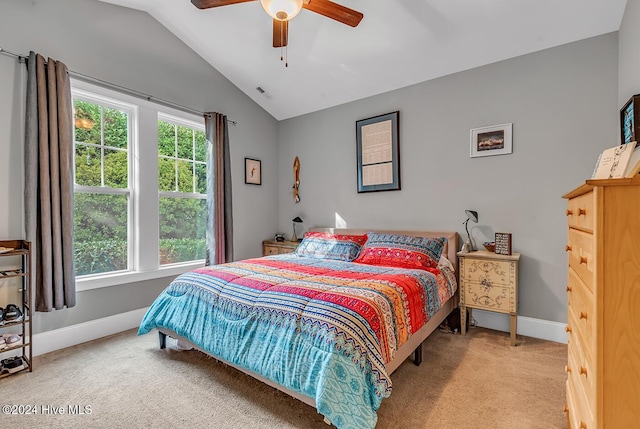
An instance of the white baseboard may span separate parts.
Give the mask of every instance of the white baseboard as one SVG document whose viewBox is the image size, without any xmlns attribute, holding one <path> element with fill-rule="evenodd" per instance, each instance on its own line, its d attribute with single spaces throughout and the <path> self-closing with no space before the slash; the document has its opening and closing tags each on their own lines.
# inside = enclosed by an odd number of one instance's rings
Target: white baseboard
<svg viewBox="0 0 640 429">
<path fill-rule="evenodd" d="M 565 331 L 566 323 L 556 322 L 522 316 L 517 316 L 517 334 L 566 344 L 568 340 L 567 335 Z M 474 309 L 472 315 L 480 327 L 502 331 L 506 332 L 510 332 L 509 323 L 509 314 L 504 314 Z"/>
<path fill-rule="evenodd" d="M 65 348 L 138 327 L 142 319 L 148 308 L 149 307 L 115 315 L 45 332 L 38 334 L 34 334 L 33 345 L 33 355 L 38 356 L 53 351 Z"/>
</svg>

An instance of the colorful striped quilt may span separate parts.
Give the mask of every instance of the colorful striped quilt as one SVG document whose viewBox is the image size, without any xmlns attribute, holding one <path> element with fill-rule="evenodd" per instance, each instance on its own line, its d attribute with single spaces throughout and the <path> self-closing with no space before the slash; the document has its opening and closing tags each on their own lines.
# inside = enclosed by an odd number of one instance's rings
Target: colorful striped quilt
<svg viewBox="0 0 640 429">
<path fill-rule="evenodd" d="M 144 334 L 155 328 L 166 328 L 174 331 L 207 352 L 267 378 L 291 390 L 315 399 L 317 410 L 337 427 L 365 429 L 375 427 L 378 409 L 383 398 L 390 396 L 392 385 L 384 365 L 391 361 L 399 347 L 415 332 L 454 294 L 456 287 L 455 276 L 448 268 L 425 270 L 384 267 L 284 254 L 236 262 L 193 270 L 176 278 L 153 303 L 140 323 L 139 334 Z"/>
</svg>

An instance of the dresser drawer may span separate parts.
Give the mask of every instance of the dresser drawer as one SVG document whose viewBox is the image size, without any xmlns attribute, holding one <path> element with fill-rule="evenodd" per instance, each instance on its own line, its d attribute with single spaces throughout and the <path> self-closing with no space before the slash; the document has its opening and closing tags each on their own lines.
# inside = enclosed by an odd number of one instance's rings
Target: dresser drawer
<svg viewBox="0 0 640 429">
<path fill-rule="evenodd" d="M 572 198 L 568 202 L 568 207 L 566 213 L 569 226 L 590 231 L 592 232 L 595 224 L 595 205 L 593 192 L 589 192 L 582 195 Z"/>
<path fill-rule="evenodd" d="M 274 246 L 264 245 L 263 248 L 263 253 L 265 256 L 270 255 L 276 255 L 280 253 L 279 250 L 281 248 Z"/>
<path fill-rule="evenodd" d="M 583 337 L 580 334 L 580 329 L 574 331 L 568 346 L 568 366 L 571 370 L 569 377 L 573 381 L 576 386 L 575 391 L 583 396 L 589 404 L 595 404 L 595 400 L 596 384 L 595 380 L 596 376 L 595 367 L 592 358 L 585 353 Z M 570 310 L 569 315 L 569 324 L 576 323 L 574 316 Z"/>
<path fill-rule="evenodd" d="M 569 347 L 569 352 L 567 368 L 568 376 L 568 381 L 571 391 L 578 424 L 581 421 L 585 423 L 587 429 L 594 428 L 595 417 L 592 408 L 595 404 L 595 391 L 588 382 L 588 377 L 595 374 L 589 374 L 590 367 L 585 366 L 584 362 L 579 362 L 578 349 Z"/>
<path fill-rule="evenodd" d="M 570 266 L 569 271 L 567 291 L 569 308 L 573 313 L 572 329 L 579 333 L 583 341 L 582 345 L 586 355 L 592 358 L 595 347 L 594 341 L 595 337 L 595 316 L 596 318 L 594 298 L 593 294 L 580 279 L 574 270 Z"/>
<path fill-rule="evenodd" d="M 573 268 L 589 290 L 593 292 L 595 265 L 595 245 L 593 235 L 574 229 L 569 229 L 568 238 L 567 250 L 569 257 L 569 267 Z"/>
<path fill-rule="evenodd" d="M 576 387 L 570 377 L 566 383 L 566 391 L 568 418 L 570 425 L 570 429 L 596 429 L 593 418 L 590 412 L 588 404 L 585 402 L 585 398 L 576 392 Z"/>
</svg>

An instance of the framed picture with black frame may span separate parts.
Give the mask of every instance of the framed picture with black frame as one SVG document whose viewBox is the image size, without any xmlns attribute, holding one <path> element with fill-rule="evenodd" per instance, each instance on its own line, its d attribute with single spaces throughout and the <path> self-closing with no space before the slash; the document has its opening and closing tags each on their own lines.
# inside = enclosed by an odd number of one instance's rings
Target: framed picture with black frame
<svg viewBox="0 0 640 429">
<path fill-rule="evenodd" d="M 249 158 L 245 158 L 245 184 L 261 185 L 261 161 L 256 159 Z"/>
<path fill-rule="evenodd" d="M 634 95 L 628 100 L 620 111 L 621 140 L 623 145 L 637 140 L 640 136 L 640 95 Z"/>
<path fill-rule="evenodd" d="M 389 113 L 356 121 L 357 176 L 357 193 L 397 190 L 401 190 L 400 175 L 399 138 L 399 111 Z"/>
</svg>

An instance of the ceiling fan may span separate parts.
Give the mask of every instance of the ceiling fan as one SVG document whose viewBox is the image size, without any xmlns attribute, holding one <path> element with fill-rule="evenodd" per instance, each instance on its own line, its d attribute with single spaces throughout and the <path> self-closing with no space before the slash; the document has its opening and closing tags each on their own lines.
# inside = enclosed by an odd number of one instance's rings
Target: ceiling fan
<svg viewBox="0 0 640 429">
<path fill-rule="evenodd" d="M 359 12 L 328 0 L 259 0 L 263 8 L 273 19 L 273 47 L 285 48 L 288 43 L 288 22 L 292 19 L 303 9 L 311 11 L 353 27 L 357 26 L 363 18 L 363 14 Z M 258 0 L 190 0 L 198 9 L 205 9 Z"/>
</svg>

